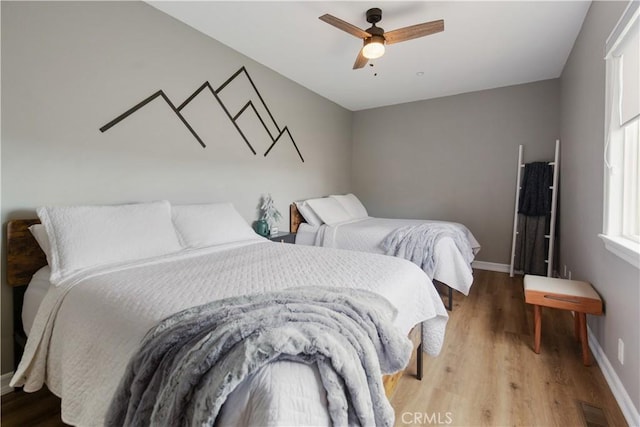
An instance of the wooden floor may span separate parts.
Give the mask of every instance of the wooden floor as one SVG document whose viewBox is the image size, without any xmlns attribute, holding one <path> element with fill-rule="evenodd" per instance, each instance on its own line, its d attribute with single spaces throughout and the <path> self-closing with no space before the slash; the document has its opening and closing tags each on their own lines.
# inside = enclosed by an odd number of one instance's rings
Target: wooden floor
<svg viewBox="0 0 640 427">
<path fill-rule="evenodd" d="M 4 427 L 16 426 L 27 427 L 35 426 L 42 427 L 65 426 L 60 417 L 60 400 L 45 388 L 35 393 L 27 393 L 20 391 L 7 394 L 1 397 L 1 403 L 0 424 Z"/>
<path fill-rule="evenodd" d="M 625 426 L 626 422 L 598 366 L 584 367 L 581 360 L 580 346 L 573 336 L 573 321 L 570 312 L 547 309 L 543 311 L 542 353 L 537 356 L 533 351 L 533 311 L 524 302 L 521 277 L 512 279 L 506 274 L 476 270 L 474 284 L 468 297 L 455 293 L 453 311 L 450 316 L 443 352 L 436 358 L 424 356 L 425 366 L 424 379 L 420 382 L 408 374 L 401 378 L 399 386 L 391 401 L 396 410 L 396 426 L 423 425 L 453 425 L 476 426 L 482 425 L 517 426 Z M 1 426 L 60 426 L 59 399 L 45 390 L 34 394 L 14 393 L 2 396 L 1 413 Z M 602 409 L 605 418 L 592 417 L 586 422 L 580 409 L 582 403 Z"/>
<path fill-rule="evenodd" d="M 444 347 L 438 358 L 424 356 L 424 378 L 421 383 L 408 375 L 402 377 L 391 404 L 396 408 L 396 426 L 440 424 L 472 426 L 486 425 L 511 426 L 623 426 L 627 424 L 596 362 L 590 368 L 582 364 L 580 343 L 575 340 L 573 318 L 569 311 L 543 309 L 541 354 L 533 353 L 533 307 L 524 303 L 522 276 L 511 278 L 507 274 L 474 270 L 474 284 L 468 297 L 455 293 L 453 310 L 450 315 Z M 606 421 L 590 418 L 587 425 L 580 409 L 581 402 L 603 410 Z"/>
</svg>

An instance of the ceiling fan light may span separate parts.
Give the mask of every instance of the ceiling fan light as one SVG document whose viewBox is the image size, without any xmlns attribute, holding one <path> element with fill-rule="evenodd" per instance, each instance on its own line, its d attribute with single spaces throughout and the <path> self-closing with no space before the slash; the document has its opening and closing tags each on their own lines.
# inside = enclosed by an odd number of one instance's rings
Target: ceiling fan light
<svg viewBox="0 0 640 427">
<path fill-rule="evenodd" d="M 378 36 L 374 36 L 369 39 L 365 41 L 365 44 L 362 50 L 363 56 L 369 59 L 375 59 L 380 57 L 384 55 L 385 51 L 384 42 L 384 38 Z"/>
</svg>

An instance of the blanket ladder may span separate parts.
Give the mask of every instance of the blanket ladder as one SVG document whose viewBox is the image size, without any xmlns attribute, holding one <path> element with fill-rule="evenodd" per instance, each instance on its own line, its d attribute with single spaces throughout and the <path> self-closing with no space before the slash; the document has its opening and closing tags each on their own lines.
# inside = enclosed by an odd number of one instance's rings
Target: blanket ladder
<svg viewBox="0 0 640 427">
<path fill-rule="evenodd" d="M 552 277 L 553 273 L 553 264 L 555 244 L 557 203 L 559 166 L 560 143 L 558 138 L 555 143 L 555 152 L 554 161 L 547 163 L 553 167 L 553 181 L 550 189 L 552 193 L 551 198 L 551 206 L 549 230 L 549 234 L 545 234 L 545 240 L 548 246 L 547 256 L 545 260 L 547 271 L 547 277 Z M 510 277 L 514 277 L 514 270 L 516 246 L 516 242 L 518 234 L 518 211 L 521 189 L 521 182 L 524 171 L 523 154 L 524 146 L 519 144 L 516 186 L 516 191 L 514 215 L 512 243 L 510 262 Z"/>
</svg>

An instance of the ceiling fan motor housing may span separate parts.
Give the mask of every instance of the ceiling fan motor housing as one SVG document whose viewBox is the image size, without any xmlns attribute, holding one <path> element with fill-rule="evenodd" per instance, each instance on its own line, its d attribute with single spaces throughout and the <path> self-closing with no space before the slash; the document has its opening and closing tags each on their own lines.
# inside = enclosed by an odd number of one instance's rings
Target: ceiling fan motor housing
<svg viewBox="0 0 640 427">
<path fill-rule="evenodd" d="M 374 25 L 366 30 L 366 32 L 373 36 L 378 36 L 384 38 L 384 30 L 380 27 L 375 26 L 375 23 Z"/>
</svg>

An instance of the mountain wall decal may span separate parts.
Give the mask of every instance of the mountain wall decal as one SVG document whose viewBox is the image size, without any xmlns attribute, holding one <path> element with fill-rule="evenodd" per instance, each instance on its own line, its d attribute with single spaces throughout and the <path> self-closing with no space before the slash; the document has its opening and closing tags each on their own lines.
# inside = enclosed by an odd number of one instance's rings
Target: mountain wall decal
<svg viewBox="0 0 640 427">
<path fill-rule="evenodd" d="M 251 108 L 258 118 L 269 137 L 272 142 L 264 154 L 265 158 L 270 153 L 273 148 L 285 133 L 288 135 L 301 161 L 305 161 L 287 126 L 280 128 L 269 109 L 250 76 L 245 67 L 243 66 L 228 79 L 219 88 L 214 89 L 208 81 L 206 81 L 182 103 L 176 107 L 162 89 L 154 93 L 112 120 L 100 128 L 100 132 L 105 132 L 158 97 L 162 98 L 191 133 L 202 147 L 206 149 L 206 145 L 200 137 L 182 114 L 181 110 L 185 107 L 204 90 L 208 89 L 217 101 L 244 141 L 253 154 L 257 154 L 255 150 L 238 123 L 239 119 L 247 109 Z M 247 101 L 239 111 L 233 116 L 219 95 L 223 90 L 241 74 L 245 75 L 254 91 L 268 115 L 268 119 L 262 116 L 254 104 L 252 100 Z M 265 119 L 271 122 L 275 127 L 277 134 L 273 134 L 267 125 Z"/>
</svg>

